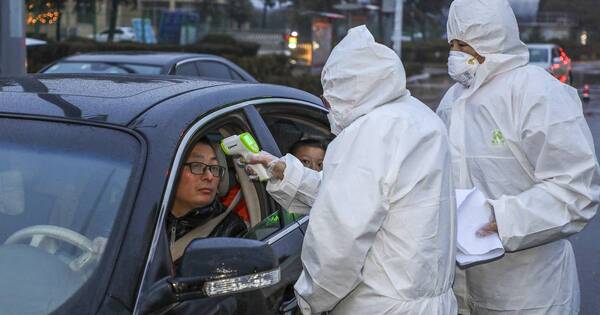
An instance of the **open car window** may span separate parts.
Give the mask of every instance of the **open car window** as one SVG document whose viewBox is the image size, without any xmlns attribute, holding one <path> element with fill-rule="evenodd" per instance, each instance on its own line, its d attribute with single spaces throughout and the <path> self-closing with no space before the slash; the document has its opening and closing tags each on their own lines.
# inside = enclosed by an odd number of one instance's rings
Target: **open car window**
<svg viewBox="0 0 600 315">
<path fill-rule="evenodd" d="M 292 153 L 289 151 L 297 141 L 304 140 L 317 140 L 325 144 L 331 141 L 334 136 L 330 133 L 329 124 L 326 115 L 326 110 L 319 108 L 312 108 L 295 104 L 268 104 L 270 105 L 256 106 L 259 112 L 266 125 L 278 146 L 282 154 Z M 271 232 L 276 225 L 274 222 L 278 222 L 280 226 L 287 226 L 305 215 L 293 214 L 276 203 L 275 205 L 278 209 L 277 215 L 273 216 L 262 225 L 254 229 L 249 234 L 260 239 Z"/>
<path fill-rule="evenodd" d="M 177 234 L 169 235 L 172 258 L 177 261 L 186 245 L 192 240 L 197 238 L 218 237 L 247 237 L 249 231 L 254 231 L 256 226 L 264 225 L 265 219 L 275 211 L 271 205 L 264 183 L 252 180 L 241 165 L 235 161 L 239 156 L 226 156 L 220 146 L 220 141 L 227 137 L 252 131 L 242 111 L 238 111 L 216 120 L 198 132 L 187 145 L 186 152 L 191 152 L 199 139 L 204 139 L 209 141 L 217 157 L 219 166 L 224 167 L 225 171 L 218 180 L 218 192 L 214 201 L 220 205 L 215 209 L 207 209 L 213 213 L 207 215 L 207 219 L 197 220 L 194 227 L 189 229 L 183 236 Z M 178 187 L 182 182 L 178 181 L 174 188 L 171 208 L 177 198 L 176 194 Z M 166 223 L 168 234 L 174 225 L 172 216 Z M 178 169 L 178 177 L 182 177 L 183 163 Z M 261 139 L 255 138 L 260 143 Z"/>
<path fill-rule="evenodd" d="M 280 105 L 274 105 L 262 106 L 257 108 L 262 117 L 275 140 L 282 154 L 289 153 L 294 143 L 300 140 L 313 139 L 328 142 L 334 137 L 330 132 L 329 124 L 327 118 L 325 109 L 311 108 L 294 104 L 282 104 Z"/>
</svg>

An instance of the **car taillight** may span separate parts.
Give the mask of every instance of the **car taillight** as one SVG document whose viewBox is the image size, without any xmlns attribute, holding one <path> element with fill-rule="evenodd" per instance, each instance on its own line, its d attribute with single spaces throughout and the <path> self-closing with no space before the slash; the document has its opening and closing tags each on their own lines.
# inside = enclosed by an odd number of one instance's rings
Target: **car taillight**
<svg viewBox="0 0 600 315">
<path fill-rule="evenodd" d="M 561 75 L 559 78 L 559 79 L 562 83 L 566 83 L 568 79 L 569 78 L 565 75 Z"/>
<path fill-rule="evenodd" d="M 570 63 L 571 60 L 562 48 L 560 48 L 559 51 L 560 55 L 560 59 L 562 63 L 566 65 L 566 64 Z"/>
</svg>

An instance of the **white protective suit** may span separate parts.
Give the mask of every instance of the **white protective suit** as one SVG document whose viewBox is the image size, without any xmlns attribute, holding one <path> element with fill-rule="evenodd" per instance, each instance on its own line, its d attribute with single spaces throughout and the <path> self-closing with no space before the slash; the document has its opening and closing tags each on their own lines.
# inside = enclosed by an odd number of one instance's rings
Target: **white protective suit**
<svg viewBox="0 0 600 315">
<path fill-rule="evenodd" d="M 452 189 L 447 135 L 443 123 L 429 108 L 411 96 L 405 86 L 406 79 L 404 69 L 397 55 L 387 47 L 376 43 L 366 27 L 360 26 L 351 30 L 332 52 L 323 70 L 322 79 L 325 96 L 332 108 L 334 129 L 342 130 L 329 146 L 325 157 L 322 175 L 305 167 L 291 155 L 285 156 L 286 167 L 283 181 L 268 183 L 268 190 L 280 204 L 292 211 L 301 212 L 312 208 L 302 251 L 303 272 L 295 286 L 301 310 L 305 315 L 332 310 L 331 314 L 456 314 L 456 302 L 452 289 L 455 253 L 455 209 Z"/>
<path fill-rule="evenodd" d="M 596 213 L 600 192 L 598 184 L 598 167 L 591 133 L 582 113 L 582 106 L 576 90 L 559 82 L 543 69 L 528 65 L 529 54 L 526 46 L 520 41 L 517 23 L 513 12 L 506 0 L 455 0 L 450 7 L 448 23 L 448 40 L 458 39 L 465 42 L 486 58 L 475 73 L 475 83 L 467 89 L 456 83 L 445 95 L 437 112 L 449 127 L 455 188 L 478 188 L 487 196 L 495 214 L 500 238 L 507 254 L 499 260 L 467 268 L 464 275 L 458 275 L 455 287 L 461 313 L 486 314 L 576 314 L 579 310 L 579 286 L 573 249 L 566 237 L 582 230 L 586 224 Z"/>
</svg>

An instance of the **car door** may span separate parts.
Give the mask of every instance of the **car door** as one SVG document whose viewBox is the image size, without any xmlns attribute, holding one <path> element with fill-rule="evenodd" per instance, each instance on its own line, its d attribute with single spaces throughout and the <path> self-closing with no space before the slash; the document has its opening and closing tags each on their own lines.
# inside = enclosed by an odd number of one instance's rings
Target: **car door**
<svg viewBox="0 0 600 315">
<path fill-rule="evenodd" d="M 288 213 L 276 205 L 266 192 L 264 183 L 255 182 L 251 183 L 246 182 L 242 187 L 245 201 L 251 213 L 259 213 L 260 219 L 249 222 L 249 230 L 242 238 L 261 240 L 272 248 L 278 261 L 282 279 L 275 285 L 255 291 L 183 302 L 173 306 L 172 312 L 180 314 L 194 313 L 211 314 L 282 314 L 281 305 L 294 304 L 293 286 L 302 269 L 300 260 L 303 232 L 298 221 L 299 217 Z M 198 121 L 188 128 L 187 132 L 183 135 L 181 144 L 174 159 L 168 186 L 163 197 L 163 205 L 155 233 L 158 243 L 154 245 L 148 259 L 146 271 L 139 296 L 138 304 L 143 304 L 145 296 L 153 285 L 160 278 L 153 278 L 154 270 L 164 270 L 165 266 L 156 266 L 166 261 L 156 257 L 169 255 L 160 249 L 160 243 L 166 244 L 165 218 L 172 202 L 178 176 L 186 151 L 198 137 L 212 134 L 212 138 L 221 137 L 243 132 L 251 132 L 263 149 L 279 154 L 277 146 L 268 128 L 252 104 L 276 102 L 273 100 L 263 99 L 230 106 L 212 113 L 207 117 L 199 117 Z M 238 182 L 246 175 L 235 168 Z M 228 160 L 228 166 L 236 167 L 234 163 Z M 256 193 L 253 198 L 248 198 L 252 193 Z M 252 206 L 259 211 L 251 210 Z M 141 307 L 135 306 L 138 311 Z"/>
<path fill-rule="evenodd" d="M 268 129 L 273 141 L 277 146 L 279 153 L 288 154 L 297 141 L 310 139 L 317 140 L 327 143 L 334 137 L 330 132 L 329 124 L 326 116 L 327 112 L 326 108 L 310 104 L 280 102 L 256 105 L 257 112 L 260 116 L 262 128 Z M 301 254 L 301 249 L 296 247 L 296 230 L 298 227 L 303 236 L 308 226 L 309 216 L 294 214 L 277 204 L 280 222 L 290 224 L 288 228 L 272 237 L 269 241 L 277 247 L 286 248 L 288 256 L 298 250 Z M 291 290 L 289 297 L 282 305 L 281 311 L 291 313 L 298 304 Z M 296 260 L 300 256 L 291 256 L 289 260 L 293 267 L 297 266 Z M 295 275 L 295 269 L 289 267 L 289 273 Z"/>
<path fill-rule="evenodd" d="M 295 308 L 296 303 L 293 286 L 302 272 L 301 253 L 304 233 L 308 218 L 288 211 L 280 206 L 269 196 L 268 200 L 272 211 L 271 215 L 264 220 L 247 234 L 247 238 L 253 238 L 267 242 L 274 250 L 280 262 L 281 274 L 282 280 L 275 286 L 264 290 L 265 295 L 270 295 L 272 290 L 284 290 L 284 297 L 279 301 L 281 314 L 292 314 Z M 257 135 L 260 135 L 261 143 L 265 144 L 262 149 L 277 156 L 281 156 L 281 150 L 271 130 L 265 122 L 255 107 L 248 107 L 246 112 Z M 282 103 L 267 103 L 271 105 Z M 262 106 L 269 106 L 265 104 Z"/>
</svg>

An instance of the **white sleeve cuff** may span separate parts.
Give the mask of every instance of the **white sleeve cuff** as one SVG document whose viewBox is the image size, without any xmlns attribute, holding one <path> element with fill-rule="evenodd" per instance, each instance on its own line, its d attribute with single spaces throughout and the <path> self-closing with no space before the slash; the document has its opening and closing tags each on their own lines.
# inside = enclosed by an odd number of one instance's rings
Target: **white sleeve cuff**
<svg viewBox="0 0 600 315">
<path fill-rule="evenodd" d="M 304 167 L 300 161 L 291 154 L 287 154 L 279 160 L 283 161 L 286 165 L 284 172 L 284 178 L 281 180 L 271 178 L 267 184 L 267 190 L 272 197 L 285 208 L 289 209 L 295 197 L 301 183 L 304 171 Z"/>
</svg>

